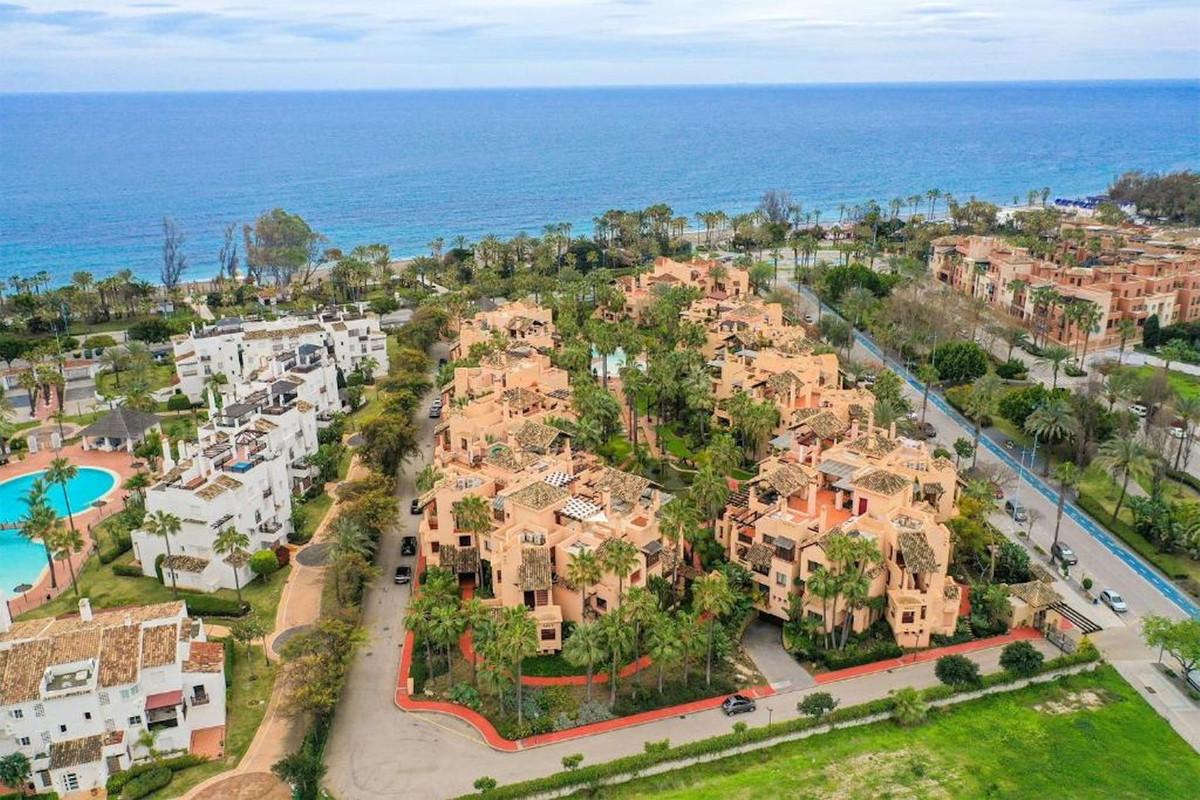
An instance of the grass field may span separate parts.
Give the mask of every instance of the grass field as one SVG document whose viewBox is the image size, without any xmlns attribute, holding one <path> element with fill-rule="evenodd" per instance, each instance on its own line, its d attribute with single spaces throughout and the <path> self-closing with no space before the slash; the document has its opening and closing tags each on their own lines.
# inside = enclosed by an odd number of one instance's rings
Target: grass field
<svg viewBox="0 0 1200 800">
<path fill-rule="evenodd" d="M 1109 666 L 1096 671 L 971 702 L 934 713 L 925 724 L 904 729 L 891 722 L 844 729 L 587 793 L 587 797 L 720 799 L 787 798 L 1095 798 L 1195 798 L 1200 781 L 1200 757 Z"/>
<path fill-rule="evenodd" d="M 1168 383 L 1175 392 L 1183 397 L 1191 397 L 1200 396 L 1200 377 L 1176 371 L 1170 370 L 1168 374 Z M 1146 366 L 1128 367 L 1126 369 L 1135 373 L 1143 381 L 1162 367 Z"/>
</svg>

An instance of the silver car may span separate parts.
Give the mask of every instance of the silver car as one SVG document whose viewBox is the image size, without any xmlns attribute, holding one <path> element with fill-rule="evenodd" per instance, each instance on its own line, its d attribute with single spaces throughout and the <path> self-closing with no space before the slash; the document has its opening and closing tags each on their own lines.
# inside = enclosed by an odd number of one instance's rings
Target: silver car
<svg viewBox="0 0 1200 800">
<path fill-rule="evenodd" d="M 1099 596 L 1100 601 L 1106 605 L 1113 611 L 1117 613 L 1123 613 L 1127 612 L 1128 608 L 1126 603 L 1120 594 L 1113 590 L 1109 589 L 1104 589 Z"/>
</svg>

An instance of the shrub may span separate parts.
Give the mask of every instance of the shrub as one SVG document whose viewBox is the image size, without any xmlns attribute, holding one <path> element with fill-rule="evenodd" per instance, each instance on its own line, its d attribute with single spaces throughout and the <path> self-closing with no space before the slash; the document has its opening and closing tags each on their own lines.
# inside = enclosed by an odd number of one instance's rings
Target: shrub
<svg viewBox="0 0 1200 800">
<path fill-rule="evenodd" d="M 928 707 L 921 693 L 910 687 L 906 687 L 897 691 L 892 698 L 892 712 L 897 723 L 906 727 L 916 725 L 924 720 L 928 711 Z"/>
<path fill-rule="evenodd" d="M 1027 373 L 1027 366 L 1019 359 L 1013 358 L 997 365 L 995 370 L 997 375 L 1003 379 L 1014 379 L 1023 378 Z"/>
<path fill-rule="evenodd" d="M 112 570 L 115 575 L 125 577 L 143 577 L 143 572 L 141 567 L 133 564 L 112 564 Z"/>
<path fill-rule="evenodd" d="M 947 655 L 938 659 L 935 666 L 935 674 L 941 683 L 951 686 L 978 686 L 980 682 L 979 668 L 977 664 L 966 657 L 961 655 Z"/>
<path fill-rule="evenodd" d="M 561 763 L 564 769 L 572 771 L 578 768 L 581 764 L 584 758 L 583 753 L 577 753 L 561 757 Z"/>
<path fill-rule="evenodd" d="M 169 411 L 178 412 L 185 412 L 191 410 L 192 404 L 187 395 L 181 393 L 177 393 L 171 395 L 167 402 L 166 406 Z"/>
<path fill-rule="evenodd" d="M 177 772 L 206 762 L 205 758 L 192 754 L 186 754 L 165 759 L 155 763 L 146 763 L 132 766 L 130 769 L 112 774 L 107 780 L 106 789 L 110 796 L 115 796 L 131 781 L 148 773 L 162 769 Z"/>
<path fill-rule="evenodd" d="M 488 776 L 482 776 L 474 781 L 473 786 L 476 790 L 482 794 L 486 794 L 497 787 L 497 780 Z"/>
<path fill-rule="evenodd" d="M 83 348 L 98 351 L 97 355 L 105 349 L 116 346 L 117 343 L 112 336 L 104 334 L 98 334 L 86 338 L 83 342 Z"/>
<path fill-rule="evenodd" d="M 158 343 L 167 341 L 173 333 L 171 326 L 166 320 L 159 318 L 151 318 L 134 324 L 128 328 L 127 334 L 130 339 L 150 343 Z"/>
<path fill-rule="evenodd" d="M 988 362 L 986 354 L 980 345 L 972 341 L 950 341 L 939 345 L 935 350 L 932 357 L 932 363 L 937 369 L 941 380 L 950 385 L 969 383 L 987 372 Z"/>
<path fill-rule="evenodd" d="M 827 692 L 817 692 L 807 696 L 797 704 L 797 710 L 817 721 L 826 714 L 834 710 L 839 703 Z"/>
<path fill-rule="evenodd" d="M 128 782 L 122 790 L 120 796 L 121 800 L 137 800 L 167 786 L 173 778 L 173 772 L 169 769 L 164 767 L 152 770 Z"/>
<path fill-rule="evenodd" d="M 1068 363 L 1063 366 L 1063 373 L 1070 377 L 1083 377 L 1087 375 L 1087 372 L 1074 364 Z"/>
<path fill-rule="evenodd" d="M 1092 578 L 1088 577 L 1084 577 L 1081 582 L 1082 587 L 1085 592 L 1089 592 L 1093 587 L 1094 583 Z"/>
<path fill-rule="evenodd" d="M 239 617 L 249 612 L 250 608 L 249 603 L 243 602 L 239 605 L 238 600 L 202 594 L 188 594 L 185 599 L 189 613 L 199 616 Z"/>
<path fill-rule="evenodd" d="M 827 669 L 834 671 L 893 658 L 897 658 L 903 655 L 903 649 L 893 641 L 877 643 L 869 648 L 861 650 L 831 651 L 823 651 L 820 656 L 822 662 Z"/>
<path fill-rule="evenodd" d="M 249 563 L 250 568 L 253 573 L 265 579 L 267 578 L 279 569 L 279 561 L 274 551 L 267 549 L 255 552 L 251 557 Z"/>
<path fill-rule="evenodd" d="M 643 747 L 645 753 L 649 754 L 660 753 L 664 753 L 670 749 L 670 738 L 652 741 L 645 741 Z"/>
<path fill-rule="evenodd" d="M 126 532 L 118 534 L 115 538 L 115 542 L 112 546 L 99 551 L 99 559 L 102 564 L 110 564 L 122 555 L 128 552 L 132 549 L 132 543 L 131 536 Z M 140 568 L 136 574 L 141 574 Z"/>
<path fill-rule="evenodd" d="M 449 692 L 449 697 L 450 701 L 464 706 L 477 712 L 481 710 L 482 706 L 482 701 L 479 691 L 472 686 L 468 684 L 459 683 L 454 685 Z"/>
<path fill-rule="evenodd" d="M 1007 671 L 1021 677 L 1026 677 L 1039 673 L 1045 657 L 1029 641 L 1017 641 L 1007 645 L 1002 649 L 999 662 L 1001 667 Z"/>
</svg>

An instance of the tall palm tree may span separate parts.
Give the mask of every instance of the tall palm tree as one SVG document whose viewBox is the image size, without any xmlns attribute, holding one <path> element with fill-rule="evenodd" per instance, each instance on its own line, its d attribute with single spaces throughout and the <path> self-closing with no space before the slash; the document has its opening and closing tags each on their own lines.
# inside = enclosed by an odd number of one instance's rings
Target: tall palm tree
<svg viewBox="0 0 1200 800">
<path fill-rule="evenodd" d="M 805 591 L 821 599 L 822 603 L 822 620 L 821 624 L 826 648 L 830 646 L 830 636 L 832 628 L 828 604 L 830 599 L 836 598 L 840 590 L 840 577 L 822 565 L 812 571 L 805 585 Z"/>
<path fill-rule="evenodd" d="M 591 614 L 591 608 L 589 601 L 589 589 L 599 582 L 603 575 L 603 568 L 594 552 L 586 550 L 582 550 L 573 554 L 567 565 L 566 572 L 567 580 L 578 589 L 581 595 L 581 613 L 585 618 Z"/>
<path fill-rule="evenodd" d="M 57 581 L 51 545 L 48 540 L 54 527 L 57 523 L 57 516 L 46 500 L 47 487 L 43 479 L 39 478 L 32 482 L 25 498 L 27 509 L 26 514 L 21 518 L 19 531 L 24 538 L 31 542 L 41 541 L 51 574 L 51 588 L 57 588 Z"/>
<path fill-rule="evenodd" d="M 705 464 L 696 474 L 688 494 L 705 521 L 710 527 L 715 527 L 717 517 L 725 507 L 730 491 L 723 475 L 718 472 L 713 464 Z"/>
<path fill-rule="evenodd" d="M 1100 468 L 1114 475 L 1122 474 L 1122 481 L 1120 495 L 1112 513 L 1112 521 L 1116 520 L 1127 492 L 1128 483 L 1133 473 L 1149 469 L 1151 465 L 1152 455 L 1141 443 L 1131 436 L 1118 435 L 1104 442 L 1100 447 L 1094 463 Z"/>
<path fill-rule="evenodd" d="M 1066 461 L 1059 464 L 1055 469 L 1055 477 L 1059 483 L 1059 495 L 1057 507 L 1056 521 L 1052 544 L 1052 558 L 1054 553 L 1053 546 L 1058 544 L 1061 522 L 1068 490 L 1077 485 L 1081 477 L 1081 471 L 1072 461 Z"/>
<path fill-rule="evenodd" d="M 658 598 L 644 587 L 632 587 L 622 605 L 621 612 L 627 624 L 633 627 L 632 649 L 635 662 L 641 659 L 642 633 L 650 625 L 660 612 Z M 636 676 L 637 685 L 641 686 L 641 669 Z"/>
<path fill-rule="evenodd" d="M 705 674 L 706 686 L 711 684 L 712 661 L 715 625 L 719 617 L 729 612 L 733 607 L 734 596 L 724 573 L 715 570 L 710 573 L 697 579 L 693 585 L 693 602 L 696 610 L 707 618 L 706 670 Z"/>
<path fill-rule="evenodd" d="M 1070 348 L 1059 345 L 1053 345 L 1043 349 L 1041 358 L 1037 362 L 1042 365 L 1049 366 L 1052 370 L 1052 385 L 1051 390 L 1054 391 L 1057 387 L 1057 379 L 1059 372 L 1063 365 L 1073 357 L 1073 353 Z"/>
<path fill-rule="evenodd" d="M 966 399 L 965 409 L 967 416 L 971 418 L 973 425 L 973 440 L 972 469 L 976 465 L 982 420 L 991 414 L 998 399 L 1001 386 L 999 378 L 993 373 L 989 373 L 975 380 Z"/>
<path fill-rule="evenodd" d="M 1137 332 L 1137 328 L 1136 323 L 1132 320 L 1127 318 L 1123 318 L 1117 323 L 1117 328 L 1119 339 L 1118 365 L 1122 363 L 1124 351 L 1129 340 L 1135 336 Z"/>
<path fill-rule="evenodd" d="M 698 520 L 695 507 L 688 497 L 676 496 L 660 508 L 659 525 L 660 532 L 672 547 L 673 551 L 671 582 L 673 607 L 678 601 L 678 568 L 683 559 L 683 545 L 696 528 Z"/>
<path fill-rule="evenodd" d="M 459 613 L 464 626 L 463 630 L 470 633 L 473 641 L 477 639 L 476 633 L 483 628 L 492 615 L 491 610 L 478 598 L 473 596 L 461 600 L 459 604 Z M 478 674 L 477 659 L 471 659 L 472 685 L 478 688 Z"/>
<path fill-rule="evenodd" d="M 496 642 L 497 650 L 506 663 L 510 664 L 515 680 L 518 726 L 523 725 L 523 661 L 538 652 L 538 625 L 524 604 L 503 608 L 496 631 Z"/>
<path fill-rule="evenodd" d="M 51 529 L 45 542 L 52 550 L 55 558 L 66 561 L 71 579 L 71 584 L 77 599 L 81 598 L 73 563 L 73 557 L 82 551 L 85 543 L 78 531 L 73 528 L 68 529 L 62 526 L 61 520 L 55 520 L 55 524 Z"/>
<path fill-rule="evenodd" d="M 433 608 L 430 620 L 430 634 L 435 641 L 443 646 L 447 665 L 448 681 L 452 686 L 454 682 L 453 671 L 453 650 L 458 646 L 459 640 L 465 627 L 465 622 L 459 612 L 458 602 L 451 603 L 440 603 Z"/>
<path fill-rule="evenodd" d="M 939 381 L 940 375 L 937 369 L 931 362 L 920 366 L 917 370 L 917 378 L 922 382 L 922 402 L 920 420 L 921 424 L 925 425 L 929 392 L 934 385 Z"/>
<path fill-rule="evenodd" d="M 663 692 L 664 678 L 667 669 L 682 660 L 683 649 L 678 622 L 670 614 L 658 614 L 654 622 L 650 625 L 647 644 L 647 652 L 657 668 L 657 688 L 660 696 Z"/>
<path fill-rule="evenodd" d="M 68 489 L 68 483 L 78 475 L 78 468 L 67 458 L 60 456 L 53 459 L 46 470 L 45 478 L 48 482 L 58 484 L 61 490 L 67 515 L 68 524 L 72 532 L 77 534 Z"/>
<path fill-rule="evenodd" d="M 1062 397 L 1052 396 L 1043 402 L 1026 420 L 1024 426 L 1025 431 L 1045 441 L 1047 445 L 1045 454 L 1043 476 L 1048 476 L 1050 468 L 1050 445 L 1077 435 L 1081 428 L 1074 409 L 1069 401 Z"/>
<path fill-rule="evenodd" d="M 239 569 L 240 565 L 245 563 L 250 545 L 250 539 L 247 535 L 236 530 L 233 526 L 229 526 L 220 532 L 215 539 L 213 545 L 214 552 L 225 557 L 232 568 L 239 607 L 242 603 Z"/>
<path fill-rule="evenodd" d="M 172 558 L 171 543 L 171 536 L 180 532 L 182 528 L 181 520 L 175 515 L 159 510 L 148 515 L 143 523 L 143 527 L 151 534 L 164 539 L 168 559 Z M 173 597 L 178 598 L 177 580 L 174 569 L 170 569 Z"/>
<path fill-rule="evenodd" d="M 603 632 L 596 621 L 587 621 L 577 624 L 563 644 L 562 657 L 574 667 L 586 667 L 586 698 L 589 702 L 592 697 L 593 678 L 595 665 L 604 658 L 607 652 Z"/>
<path fill-rule="evenodd" d="M 598 625 L 606 652 L 609 658 L 610 668 L 608 678 L 610 694 L 609 701 L 610 708 L 615 705 L 617 689 L 620 675 L 620 665 L 625 655 L 631 651 L 633 644 L 633 631 L 627 624 L 621 613 L 610 613 L 600 619 Z"/>
<path fill-rule="evenodd" d="M 614 538 L 607 540 L 600 554 L 600 563 L 605 570 L 616 575 L 618 582 L 618 590 L 617 603 L 619 609 L 623 603 L 624 589 L 624 582 L 639 563 L 637 548 L 628 540 Z"/>
</svg>

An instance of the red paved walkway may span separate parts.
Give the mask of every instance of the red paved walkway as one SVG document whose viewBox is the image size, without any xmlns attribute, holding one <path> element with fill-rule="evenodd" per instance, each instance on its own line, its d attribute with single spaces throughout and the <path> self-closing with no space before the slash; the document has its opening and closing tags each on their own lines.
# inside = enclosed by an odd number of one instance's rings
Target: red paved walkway
<svg viewBox="0 0 1200 800">
<path fill-rule="evenodd" d="M 815 675 L 813 680 L 820 685 L 862 676 L 935 660 L 945 655 L 960 654 L 1006 645 L 1011 642 L 1022 640 L 1033 640 L 1042 638 L 1042 634 L 1034 628 L 1016 628 L 1006 634 L 944 647 L 921 651 L 898 658 L 881 661 Z"/>
</svg>

